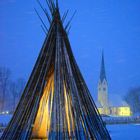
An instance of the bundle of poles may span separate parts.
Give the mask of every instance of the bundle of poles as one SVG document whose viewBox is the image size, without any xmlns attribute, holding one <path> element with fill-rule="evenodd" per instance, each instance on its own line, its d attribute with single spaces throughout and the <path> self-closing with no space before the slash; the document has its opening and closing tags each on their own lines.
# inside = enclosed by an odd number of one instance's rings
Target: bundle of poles
<svg viewBox="0 0 140 140">
<path fill-rule="evenodd" d="M 46 34 L 46 38 L 30 77 L 17 107 L 12 119 L 2 135 L 1 140 L 25 140 L 36 139 L 59 140 L 109 140 L 111 139 L 107 130 L 101 118 L 91 95 L 89 91 L 81 73 L 74 57 L 68 37 L 68 33 L 70 26 L 71 20 L 64 26 L 64 22 L 67 16 L 67 11 L 61 18 L 59 10 L 58 2 L 57 0 L 55 4 L 53 0 L 46 0 L 50 13 L 44 8 L 38 0 L 38 2 L 41 8 L 47 17 L 50 24 L 49 30 L 45 25 L 42 19 L 36 11 L 40 19 L 43 24 L 43 30 Z"/>
</svg>

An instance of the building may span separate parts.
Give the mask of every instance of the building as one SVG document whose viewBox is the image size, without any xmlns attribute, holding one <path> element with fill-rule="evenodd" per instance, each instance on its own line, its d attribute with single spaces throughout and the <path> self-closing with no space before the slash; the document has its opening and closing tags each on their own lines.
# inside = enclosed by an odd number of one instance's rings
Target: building
<svg viewBox="0 0 140 140">
<path fill-rule="evenodd" d="M 100 76 L 98 84 L 98 101 L 96 103 L 98 109 L 100 113 L 100 114 L 116 116 L 129 116 L 131 115 L 131 111 L 129 105 L 117 95 L 112 96 L 108 94 L 108 84 L 106 76 L 105 65 L 104 58 L 104 54 L 102 53 L 101 67 Z"/>
</svg>

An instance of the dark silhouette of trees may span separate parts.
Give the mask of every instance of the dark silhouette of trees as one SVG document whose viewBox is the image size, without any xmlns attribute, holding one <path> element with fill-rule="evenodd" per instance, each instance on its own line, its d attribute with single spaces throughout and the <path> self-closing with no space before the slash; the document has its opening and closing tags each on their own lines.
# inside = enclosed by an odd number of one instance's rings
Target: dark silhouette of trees
<svg viewBox="0 0 140 140">
<path fill-rule="evenodd" d="M 5 103 L 6 93 L 8 89 L 9 80 L 11 72 L 10 69 L 9 69 L 5 67 L 0 67 L 0 111 L 4 111 L 4 110 Z"/>
<path fill-rule="evenodd" d="M 12 79 L 11 81 L 11 70 L 8 68 L 4 67 L 0 67 L 0 112 L 2 112 L 10 109 L 10 110 L 14 111 L 21 95 L 24 89 L 25 84 L 25 80 L 23 78 L 19 78 L 19 79 L 13 81 Z M 7 107 L 9 106 L 9 108 L 5 108 Z"/>
<path fill-rule="evenodd" d="M 129 105 L 133 114 L 140 114 L 140 87 L 138 87 L 136 88 L 131 89 L 126 95 L 125 98 L 126 101 Z"/>
<path fill-rule="evenodd" d="M 10 82 L 10 89 L 9 89 L 12 94 L 13 98 L 13 112 L 15 109 L 16 104 L 17 90 L 17 86 L 15 82 Z"/>
</svg>

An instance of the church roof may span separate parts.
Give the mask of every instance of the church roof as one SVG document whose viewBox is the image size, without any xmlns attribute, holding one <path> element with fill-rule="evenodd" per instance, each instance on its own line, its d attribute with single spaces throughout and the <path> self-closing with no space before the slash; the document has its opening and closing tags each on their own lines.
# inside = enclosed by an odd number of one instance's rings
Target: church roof
<svg viewBox="0 0 140 140">
<path fill-rule="evenodd" d="M 109 107 L 129 107 L 129 105 L 125 102 L 127 101 L 125 101 L 118 95 L 110 95 L 108 99 Z M 98 109 L 99 108 L 103 108 L 103 107 L 99 101 L 97 99 L 95 103 Z"/>
<path fill-rule="evenodd" d="M 120 96 L 116 95 L 111 95 L 113 96 L 109 96 L 109 106 L 112 107 L 129 107 L 129 106 Z"/>
<path fill-rule="evenodd" d="M 105 68 L 104 57 L 104 53 L 102 51 L 102 57 L 101 66 L 100 77 L 100 81 L 103 82 L 104 78 L 106 81 L 106 75 Z"/>
</svg>

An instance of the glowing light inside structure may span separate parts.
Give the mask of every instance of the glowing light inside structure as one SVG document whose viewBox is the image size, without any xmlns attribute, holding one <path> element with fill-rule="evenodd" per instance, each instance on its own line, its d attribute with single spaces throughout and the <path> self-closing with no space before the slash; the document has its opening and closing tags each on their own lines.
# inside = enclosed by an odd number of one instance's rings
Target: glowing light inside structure
<svg viewBox="0 0 140 140">
<path fill-rule="evenodd" d="M 33 130 L 32 135 L 33 138 L 45 138 L 45 140 L 48 136 L 50 129 L 51 116 L 52 110 L 52 102 L 54 94 L 54 76 L 52 75 L 49 79 L 49 80 L 44 90 L 44 91 L 43 95 L 41 99 L 39 108 L 36 119 L 35 121 Z"/>
<path fill-rule="evenodd" d="M 54 74 L 52 74 L 46 86 L 45 87 L 42 98 L 41 99 L 38 111 L 35 122 L 33 126 L 32 139 L 33 140 L 37 138 L 39 138 L 47 140 L 49 133 L 51 130 L 51 116 L 52 112 L 53 100 L 55 95 L 54 94 Z M 73 117 L 74 119 L 72 112 L 72 102 L 67 90 L 66 89 L 65 83 L 64 85 L 64 93 L 63 91 L 64 97 L 64 109 L 63 116 L 65 113 L 65 119 L 64 130 L 62 131 L 68 132 L 69 137 L 71 137 L 72 133 L 73 130 L 74 132 L 75 127 Z"/>
<path fill-rule="evenodd" d="M 74 128 L 74 123 L 72 114 L 71 105 L 71 100 L 69 96 L 68 95 L 67 90 L 66 92 L 66 88 L 64 85 L 64 90 L 65 104 L 65 110 L 67 123 L 69 136 L 71 136 L 71 130 L 74 130 L 75 126 Z"/>
</svg>

